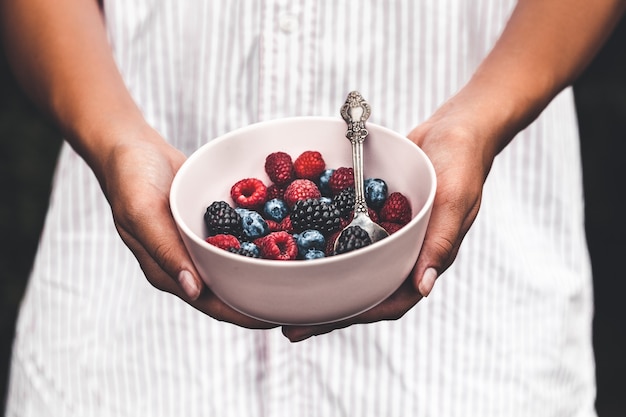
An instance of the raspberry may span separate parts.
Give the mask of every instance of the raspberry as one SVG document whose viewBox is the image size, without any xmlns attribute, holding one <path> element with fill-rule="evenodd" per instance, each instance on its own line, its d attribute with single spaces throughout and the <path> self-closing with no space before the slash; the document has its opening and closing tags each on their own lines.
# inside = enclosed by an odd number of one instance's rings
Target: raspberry
<svg viewBox="0 0 626 417">
<path fill-rule="evenodd" d="M 305 151 L 295 159 L 293 166 L 296 178 L 301 178 L 313 180 L 317 180 L 324 170 L 325 170 L 326 164 L 320 152 L 316 151 Z"/>
<path fill-rule="evenodd" d="M 289 233 L 293 233 L 294 230 L 290 215 L 288 215 L 279 223 L 280 230 L 285 231 Z"/>
<path fill-rule="evenodd" d="M 368 214 L 371 220 L 375 222 L 376 223 L 378 223 L 380 219 L 378 213 L 373 209 L 369 207 L 368 208 Z"/>
<path fill-rule="evenodd" d="M 384 228 L 390 235 L 402 228 L 402 225 L 397 223 L 391 222 L 382 222 L 381 221 L 380 226 Z"/>
<path fill-rule="evenodd" d="M 317 198 L 308 198 L 296 202 L 290 215 L 291 221 L 295 232 L 301 232 L 308 229 L 315 229 L 327 235 L 339 229 L 341 224 L 341 218 L 339 210 L 332 204 L 327 204 L 321 201 Z"/>
<path fill-rule="evenodd" d="M 272 182 L 278 185 L 286 185 L 294 179 L 294 168 L 291 157 L 289 154 L 281 151 L 272 153 L 266 157 L 265 166 L 265 171 Z"/>
<path fill-rule="evenodd" d="M 398 192 L 395 192 L 390 194 L 387 198 L 380 211 L 380 220 L 383 222 L 392 222 L 404 225 L 410 221 L 412 213 L 410 202 L 408 200 L 404 195 Z"/>
<path fill-rule="evenodd" d="M 310 180 L 306 179 L 296 179 L 290 184 L 285 191 L 284 196 L 284 200 L 289 208 L 293 208 L 297 201 L 302 200 L 309 198 L 318 198 L 322 196 L 316 184 Z"/>
<path fill-rule="evenodd" d="M 262 206 L 266 200 L 267 188 L 261 180 L 254 178 L 247 178 L 239 181 L 232 186 L 230 191 L 231 197 L 237 206 L 249 209 L 256 209 Z"/>
<path fill-rule="evenodd" d="M 234 208 L 224 201 L 214 201 L 207 209 L 204 215 L 204 221 L 209 235 L 228 234 L 238 237 L 243 233 L 243 230 L 241 218 Z"/>
<path fill-rule="evenodd" d="M 240 248 L 240 243 L 238 239 L 234 236 L 227 234 L 217 234 L 219 235 L 210 236 L 205 239 L 207 243 L 225 250 L 235 249 L 236 250 Z"/>
<path fill-rule="evenodd" d="M 280 223 L 277 222 L 273 220 L 269 220 L 269 218 L 266 222 L 269 228 L 270 233 L 271 232 L 274 232 L 282 230 Z"/>
<path fill-rule="evenodd" d="M 358 226 L 350 226 L 341 233 L 337 239 L 335 254 L 340 254 L 349 252 L 367 246 L 371 244 L 371 238 L 365 230 Z"/>
<path fill-rule="evenodd" d="M 284 193 L 287 186 L 288 185 L 282 185 L 272 184 L 267 187 L 267 191 L 266 200 L 279 199 L 283 200 L 284 196 Z"/>
<path fill-rule="evenodd" d="M 258 244 L 262 257 L 266 259 L 283 260 L 291 260 L 296 259 L 298 251 L 296 243 L 293 237 L 289 233 L 282 231 L 271 233 L 263 238 L 257 239 Z"/>
<path fill-rule="evenodd" d="M 338 230 L 330 235 L 327 239 L 326 244 L 325 251 L 325 255 L 328 256 L 332 256 L 334 253 L 334 248 L 335 242 L 341 233 L 341 230 Z"/>
<path fill-rule="evenodd" d="M 328 181 L 328 185 L 333 195 L 337 195 L 344 189 L 350 187 L 354 187 L 354 179 L 353 168 L 349 167 L 340 167 L 335 170 L 332 174 Z"/>
</svg>

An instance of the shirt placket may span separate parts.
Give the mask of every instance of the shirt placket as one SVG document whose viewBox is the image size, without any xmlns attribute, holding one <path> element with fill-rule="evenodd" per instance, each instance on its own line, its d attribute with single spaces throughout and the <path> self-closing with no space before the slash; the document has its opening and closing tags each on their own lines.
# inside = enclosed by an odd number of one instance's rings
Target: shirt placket
<svg viewBox="0 0 626 417">
<path fill-rule="evenodd" d="M 261 13 L 261 40 L 259 90 L 259 119 L 264 120 L 308 114 L 311 108 L 312 91 L 314 83 L 316 41 L 315 37 L 316 25 L 316 1 L 295 1 L 277 0 L 279 1 L 263 1 Z"/>
</svg>

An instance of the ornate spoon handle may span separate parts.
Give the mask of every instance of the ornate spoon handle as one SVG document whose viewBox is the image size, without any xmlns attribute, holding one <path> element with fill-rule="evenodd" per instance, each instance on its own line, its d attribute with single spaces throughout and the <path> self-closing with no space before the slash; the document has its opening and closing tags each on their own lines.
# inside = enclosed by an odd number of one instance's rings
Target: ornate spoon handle
<svg viewBox="0 0 626 417">
<path fill-rule="evenodd" d="M 353 91 L 348 94 L 345 104 L 341 108 L 340 112 L 348 127 L 346 137 L 350 140 L 352 147 L 352 154 L 355 188 L 355 216 L 358 214 L 366 214 L 368 213 L 364 192 L 363 153 L 363 143 L 368 134 L 365 124 L 370 115 L 371 111 L 370 106 L 358 91 Z"/>
</svg>

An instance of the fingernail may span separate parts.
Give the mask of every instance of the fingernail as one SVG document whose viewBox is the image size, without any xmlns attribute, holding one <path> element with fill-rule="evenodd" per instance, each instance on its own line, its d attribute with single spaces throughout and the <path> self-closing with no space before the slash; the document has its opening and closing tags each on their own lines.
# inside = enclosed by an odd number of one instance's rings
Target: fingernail
<svg viewBox="0 0 626 417">
<path fill-rule="evenodd" d="M 178 280 L 179 284 L 185 293 L 191 300 L 195 300 L 199 297 L 200 293 L 200 287 L 197 283 L 193 276 L 190 272 L 186 270 L 181 270 L 178 276 Z"/>
<path fill-rule="evenodd" d="M 437 278 L 437 272 L 433 267 L 426 269 L 422 278 L 418 285 L 418 290 L 424 297 L 428 297 L 434 286 L 435 282 Z"/>
</svg>

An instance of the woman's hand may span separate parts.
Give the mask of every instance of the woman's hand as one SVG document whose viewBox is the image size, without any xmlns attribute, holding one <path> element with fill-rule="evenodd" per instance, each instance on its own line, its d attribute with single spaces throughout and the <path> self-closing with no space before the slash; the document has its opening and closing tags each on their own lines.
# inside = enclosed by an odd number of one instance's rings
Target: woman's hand
<svg viewBox="0 0 626 417">
<path fill-rule="evenodd" d="M 410 132 L 408 137 L 419 146 L 429 157 L 435 169 L 438 185 L 432 212 L 422 249 L 411 277 L 416 288 L 424 297 L 429 295 L 437 278 L 453 263 L 463 239 L 477 216 L 480 205 L 483 185 L 495 156 L 494 147 L 484 146 L 501 138 L 492 138 L 499 133 L 484 128 L 480 116 L 470 111 L 461 103 L 461 97 L 453 99 L 436 112 L 430 119 Z"/>
<path fill-rule="evenodd" d="M 269 324 L 248 318 L 226 306 L 203 285 L 180 238 L 169 208 L 169 189 L 174 176 L 185 158 L 145 122 L 143 115 L 131 96 L 117 67 L 107 38 L 102 11 L 97 1 L 61 0 L 54 2 L 42 0 L 8 0 L 0 2 L 0 27 L 9 60 L 14 68 L 16 76 L 28 94 L 55 122 L 66 139 L 94 171 L 111 206 L 117 230 L 138 261 L 147 278 L 154 287 L 176 295 L 196 308 L 217 319 L 248 327 L 274 327 Z"/>
<path fill-rule="evenodd" d="M 495 134 L 480 128 L 479 117 L 468 110 L 472 107 L 459 106 L 460 97 L 446 104 L 427 121 L 410 132 L 408 137 L 425 151 L 434 165 L 437 177 L 438 185 L 430 221 L 426 233 L 424 243 L 413 271 L 404 283 L 394 294 L 372 309 L 355 317 L 328 325 L 300 327 L 291 326 L 283 327 L 283 333 L 292 341 L 299 341 L 314 335 L 326 333 L 355 324 L 399 319 L 424 296 L 428 296 L 434 284 L 436 278 L 450 266 L 455 258 L 464 237 L 476 217 L 479 209 L 483 184 L 494 156 L 484 145 L 488 141 L 481 135 Z"/>
<path fill-rule="evenodd" d="M 275 326 L 255 320 L 235 311 L 223 303 L 204 285 L 189 256 L 180 237 L 169 208 L 169 190 L 175 174 L 186 158 L 183 154 L 168 144 L 153 130 L 147 126 L 131 134 L 139 137 L 128 137 L 121 141 L 102 160 L 101 168 L 97 170 L 103 190 L 111 206 L 116 227 L 123 240 L 136 257 L 149 282 L 158 289 L 172 293 L 191 305 L 218 320 L 231 322 L 241 326 L 253 328 L 267 328 Z"/>
<path fill-rule="evenodd" d="M 429 294 L 436 280 L 453 262 L 465 235 L 475 219 L 480 205 L 483 184 L 495 156 L 519 132 L 535 119 L 556 94 L 573 81 L 588 63 L 624 13 L 626 2 L 618 0 L 591 2 L 583 0 L 555 1 L 520 0 L 500 38 L 466 85 L 428 120 L 409 133 L 408 137 L 420 146 L 432 160 L 437 174 L 438 188 L 425 240 L 416 265 L 407 282 L 391 297 L 369 311 L 351 319 L 329 325 L 309 327 L 284 327 L 283 332 L 292 342 L 354 324 L 399 318 L 423 297 Z"/>
</svg>

